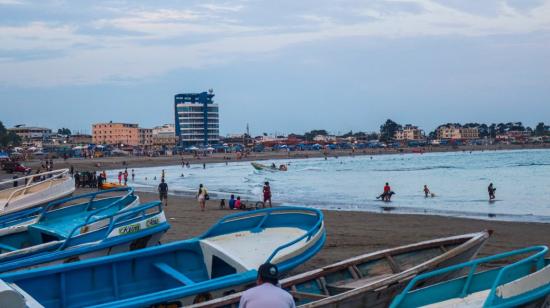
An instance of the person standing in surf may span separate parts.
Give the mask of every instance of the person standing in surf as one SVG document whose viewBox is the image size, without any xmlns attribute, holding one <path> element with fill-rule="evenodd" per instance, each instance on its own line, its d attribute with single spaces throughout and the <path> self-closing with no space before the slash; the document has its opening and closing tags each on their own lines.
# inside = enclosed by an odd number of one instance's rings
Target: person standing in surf
<svg viewBox="0 0 550 308">
<path fill-rule="evenodd" d="M 425 198 L 428 198 L 430 195 L 430 191 L 428 187 L 426 186 L 428 185 L 424 185 L 424 189 L 423 189 L 425 196 Z"/>
<path fill-rule="evenodd" d="M 199 187 L 199 189 L 197 193 L 197 199 L 202 212 L 203 210 L 204 212 L 206 204 L 206 200 L 208 200 L 208 194 L 207 189 L 202 185 L 204 184 L 200 184 Z"/>
<path fill-rule="evenodd" d="M 383 195 L 382 200 L 385 201 L 390 201 L 391 195 L 391 187 L 390 187 L 388 182 L 386 182 L 383 191 Z"/>
<path fill-rule="evenodd" d="M 494 200 L 496 198 L 495 193 L 496 189 L 493 185 L 493 183 L 490 183 L 489 187 L 488 185 L 488 190 L 489 198 L 490 200 Z"/>
<path fill-rule="evenodd" d="M 266 202 L 269 202 L 269 207 L 272 207 L 271 196 L 271 191 L 269 182 L 266 181 L 264 184 L 263 189 L 263 198 L 264 206 L 266 206 Z"/>
</svg>

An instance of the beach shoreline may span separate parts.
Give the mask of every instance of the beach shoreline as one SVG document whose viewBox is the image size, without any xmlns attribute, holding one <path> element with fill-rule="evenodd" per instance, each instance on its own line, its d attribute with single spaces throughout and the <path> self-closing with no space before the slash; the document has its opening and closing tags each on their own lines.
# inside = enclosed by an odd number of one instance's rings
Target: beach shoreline
<svg viewBox="0 0 550 308">
<path fill-rule="evenodd" d="M 447 236 L 476 232 L 484 230 L 493 230 L 494 234 L 480 252 L 480 256 L 484 256 L 534 245 L 550 245 L 550 224 L 518 222 L 492 221 L 431 215 L 378 213 L 351 211 L 337 211 L 323 210 L 327 232 L 327 241 L 320 253 L 310 260 L 293 271 L 294 274 L 331 264 L 351 257 L 384 249 Z M 161 242 L 165 243 L 195 237 L 203 233 L 221 217 L 238 212 L 219 208 L 219 200 L 208 200 L 206 211 L 201 212 L 195 198 L 169 195 L 169 206 L 165 208 L 166 215 L 171 227 Z M 140 196 L 141 202 L 156 201 L 158 197 L 157 193 L 135 192 Z"/>
<path fill-rule="evenodd" d="M 258 161 L 284 159 L 296 159 L 319 158 L 324 156 L 323 151 L 296 151 L 292 152 L 276 151 L 270 152 L 254 152 L 239 159 L 236 153 L 215 153 L 211 155 L 197 158 L 190 154 L 158 157 L 130 156 L 106 157 L 88 159 L 80 158 L 70 158 L 66 160 L 59 158 L 54 160 L 54 165 L 55 169 L 72 167 L 76 170 L 81 171 L 99 171 L 126 168 L 135 168 L 165 166 L 181 165 L 182 160 L 194 164 L 202 164 L 249 161 Z M 399 148 L 352 150 L 332 150 L 328 152 L 328 157 L 371 156 L 379 155 L 420 154 L 448 152 L 471 152 L 518 150 L 545 149 L 550 149 L 550 144 L 542 144 L 510 145 L 497 144 L 499 145 L 467 146 L 437 146 L 413 148 Z M 41 166 L 41 160 L 36 159 L 23 162 L 26 166 L 35 169 Z"/>
</svg>

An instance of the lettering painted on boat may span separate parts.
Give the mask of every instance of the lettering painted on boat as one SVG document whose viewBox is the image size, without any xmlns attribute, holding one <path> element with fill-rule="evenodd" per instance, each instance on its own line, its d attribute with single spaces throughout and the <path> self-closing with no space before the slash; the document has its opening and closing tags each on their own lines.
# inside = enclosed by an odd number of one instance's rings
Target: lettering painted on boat
<svg viewBox="0 0 550 308">
<path fill-rule="evenodd" d="M 160 223 L 160 221 L 159 217 L 153 217 L 146 220 L 146 228 L 151 227 Z"/>
<path fill-rule="evenodd" d="M 110 233 L 109 237 L 129 234 L 134 233 L 150 228 L 154 227 L 167 221 L 162 213 L 160 214 L 130 225 L 121 226 L 115 229 Z"/>
<path fill-rule="evenodd" d="M 124 226 L 118 228 L 118 233 L 121 234 L 126 234 L 133 233 L 137 232 L 141 230 L 141 227 L 139 223 L 135 224 Z"/>
</svg>

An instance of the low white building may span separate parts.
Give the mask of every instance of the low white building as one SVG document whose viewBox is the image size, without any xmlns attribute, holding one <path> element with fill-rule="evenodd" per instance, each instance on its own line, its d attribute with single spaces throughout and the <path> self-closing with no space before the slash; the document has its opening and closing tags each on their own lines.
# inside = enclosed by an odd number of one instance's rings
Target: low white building
<svg viewBox="0 0 550 308">
<path fill-rule="evenodd" d="M 154 127 L 152 130 L 152 142 L 154 146 L 173 146 L 176 144 L 177 140 L 175 126 L 174 124 L 163 124 L 165 125 Z"/>
</svg>

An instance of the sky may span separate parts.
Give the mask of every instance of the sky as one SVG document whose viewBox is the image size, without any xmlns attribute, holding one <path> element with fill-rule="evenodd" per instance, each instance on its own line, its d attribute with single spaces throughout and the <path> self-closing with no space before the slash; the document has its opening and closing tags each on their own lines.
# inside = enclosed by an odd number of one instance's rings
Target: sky
<svg viewBox="0 0 550 308">
<path fill-rule="evenodd" d="M 244 132 L 248 122 L 252 134 L 303 132 L 313 129 L 326 129 L 334 133 L 353 131 L 376 131 L 387 118 L 402 124 L 415 124 L 428 131 L 446 122 L 520 122 L 532 126 L 541 121 L 550 122 L 550 0 L 363 0 L 193 1 L 126 1 L 0 0 L 0 120 L 7 126 L 22 124 L 54 128 L 67 127 L 74 131 L 90 133 L 91 123 L 109 121 L 139 123 L 142 128 L 174 122 L 173 96 L 178 93 L 199 92 L 212 88 L 220 108 L 220 134 Z"/>
</svg>

